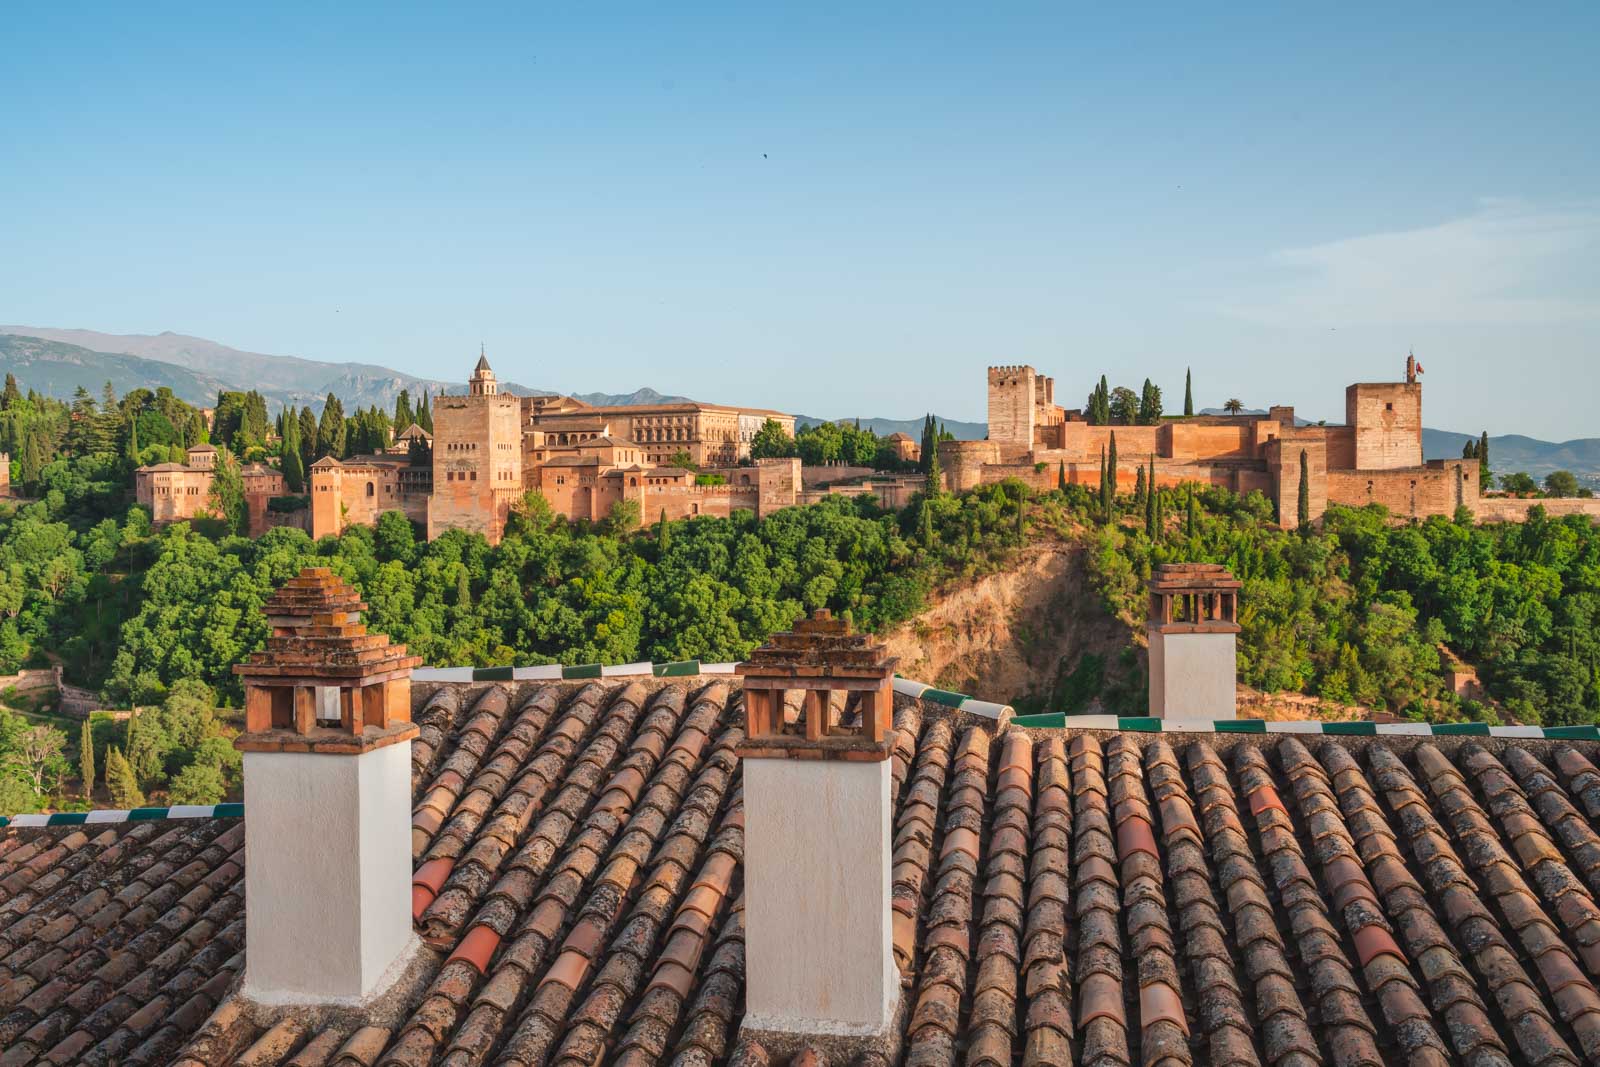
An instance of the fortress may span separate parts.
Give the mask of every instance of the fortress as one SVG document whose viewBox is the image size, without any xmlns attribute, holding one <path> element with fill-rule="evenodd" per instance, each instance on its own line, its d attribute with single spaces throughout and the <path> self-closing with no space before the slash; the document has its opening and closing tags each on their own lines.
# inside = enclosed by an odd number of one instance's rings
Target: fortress
<svg viewBox="0 0 1600 1067">
<path fill-rule="evenodd" d="M 539 492 L 558 515 L 571 520 L 602 521 L 623 501 L 636 502 L 643 523 L 704 515 L 725 517 L 742 508 L 762 517 L 781 508 L 814 502 L 829 494 L 873 494 L 887 507 L 901 507 L 923 485 L 921 476 L 891 476 L 845 485 L 811 484 L 796 458 L 749 460 L 751 440 L 769 418 L 793 437 L 795 417 L 776 411 L 688 402 L 630 406 L 592 406 L 567 396 L 518 396 L 502 393 L 487 360 L 481 355 L 463 395 L 446 395 L 436 400 L 431 448 L 431 461 L 417 461 L 408 445 L 380 455 L 318 459 L 310 469 L 310 531 L 314 537 L 336 535 L 348 525 L 372 525 L 384 511 L 400 511 L 434 537 L 451 528 L 477 532 L 498 544 L 513 506 L 529 491 Z M 832 469 L 811 472 L 826 478 Z"/>
<path fill-rule="evenodd" d="M 1041 489 L 1054 488 L 1063 469 L 1069 484 L 1099 485 L 1102 458 L 1115 434 L 1118 460 L 1115 476 L 1120 491 L 1132 490 L 1141 469 L 1148 470 L 1153 456 L 1156 483 L 1167 487 L 1195 481 L 1244 493 L 1259 491 L 1275 503 L 1283 526 L 1296 523 L 1302 454 L 1307 473 L 1311 519 L 1320 517 L 1330 502 L 1355 506 L 1379 502 L 1399 517 L 1451 516 L 1461 506 L 1484 518 L 1520 518 L 1533 503 L 1587 508 L 1593 501 L 1522 501 L 1482 498 L 1477 460 L 1424 460 L 1422 446 L 1422 391 L 1415 358 L 1407 357 L 1404 381 L 1352 384 L 1346 388 L 1344 425 L 1298 425 L 1293 406 L 1274 406 L 1264 415 L 1208 415 L 1162 418 L 1156 425 L 1097 425 L 1054 402 L 1054 381 L 1029 366 L 988 367 L 988 440 L 941 443 L 940 460 L 947 487 L 958 490 L 1015 476 Z"/>
</svg>

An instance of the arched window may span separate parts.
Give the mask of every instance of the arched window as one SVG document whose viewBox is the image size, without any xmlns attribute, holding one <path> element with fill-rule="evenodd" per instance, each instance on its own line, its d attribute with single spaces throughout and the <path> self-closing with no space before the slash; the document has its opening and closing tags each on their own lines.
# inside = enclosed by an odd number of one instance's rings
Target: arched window
<svg viewBox="0 0 1600 1067">
<path fill-rule="evenodd" d="M 375 494 L 375 488 L 373 482 L 370 481 L 366 483 L 366 495 L 372 498 Z"/>
</svg>

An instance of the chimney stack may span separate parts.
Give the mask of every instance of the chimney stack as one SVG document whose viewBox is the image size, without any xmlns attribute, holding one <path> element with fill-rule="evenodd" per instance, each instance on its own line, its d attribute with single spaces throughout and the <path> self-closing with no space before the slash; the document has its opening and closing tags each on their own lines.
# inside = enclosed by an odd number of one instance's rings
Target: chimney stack
<svg viewBox="0 0 1600 1067">
<path fill-rule="evenodd" d="M 1237 599 L 1241 583 L 1219 564 L 1162 564 L 1151 579 L 1148 626 L 1149 714 L 1154 717 L 1211 720 L 1237 719 Z"/>
<path fill-rule="evenodd" d="M 234 742 L 243 753 L 246 826 L 247 956 L 243 995 L 263 1005 L 362 1005 L 382 993 L 403 972 L 415 946 L 410 909 L 410 742 L 419 732 L 410 719 L 410 673 L 421 662 L 383 635 L 367 633 L 359 614 L 365 607 L 354 590 L 326 568 L 308 568 L 284 584 L 263 607 L 272 629 L 265 648 L 234 668 L 246 685 L 246 732 Z"/>
<path fill-rule="evenodd" d="M 744 855 L 746 1004 L 744 1030 L 758 1034 L 772 1051 L 816 1035 L 888 1042 L 899 1005 L 900 981 L 892 950 L 891 899 L 891 767 L 894 658 L 864 635 L 851 635 L 849 625 L 820 610 L 789 633 L 778 633 L 735 669 L 743 678 L 747 736 L 741 748 L 745 811 Z M 783 695 L 790 689 L 804 692 L 800 721 L 785 723 Z M 841 709 L 832 697 L 840 692 L 848 701 Z"/>
</svg>

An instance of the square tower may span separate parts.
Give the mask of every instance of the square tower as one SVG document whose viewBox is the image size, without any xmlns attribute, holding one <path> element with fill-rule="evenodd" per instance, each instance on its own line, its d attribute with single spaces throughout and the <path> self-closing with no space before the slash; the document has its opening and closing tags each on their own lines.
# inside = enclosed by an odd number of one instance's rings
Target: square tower
<svg viewBox="0 0 1600 1067">
<path fill-rule="evenodd" d="M 1037 407 L 1038 377 L 1031 365 L 1015 366 L 992 366 L 988 368 L 988 440 L 1006 449 L 1026 451 L 1033 449 Z"/>
<path fill-rule="evenodd" d="M 440 396 L 434 405 L 433 484 L 428 513 L 428 535 L 431 540 L 449 528 L 482 533 L 491 544 L 499 542 L 512 504 L 523 494 L 521 404 L 517 396 L 498 393 L 497 381 L 482 354 L 470 381 L 468 395 Z"/>
<path fill-rule="evenodd" d="M 1348 386 L 1346 396 L 1346 423 L 1353 428 L 1355 441 L 1355 468 L 1361 470 L 1377 470 L 1418 467 L 1423 465 L 1421 402 L 1421 384 L 1416 379 L 1414 360 L 1408 360 L 1407 381 L 1397 383 L 1359 383 Z"/>
</svg>

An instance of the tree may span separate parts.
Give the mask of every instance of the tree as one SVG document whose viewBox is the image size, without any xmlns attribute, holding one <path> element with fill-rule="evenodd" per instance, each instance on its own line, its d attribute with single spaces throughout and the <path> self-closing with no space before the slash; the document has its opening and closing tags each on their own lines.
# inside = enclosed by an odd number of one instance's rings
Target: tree
<svg viewBox="0 0 1600 1067">
<path fill-rule="evenodd" d="M 416 422 L 420 427 L 431 435 L 433 431 L 433 422 L 429 395 L 425 390 L 422 396 L 421 404 L 416 413 Z"/>
<path fill-rule="evenodd" d="M 1570 471 L 1562 470 L 1557 470 L 1549 473 L 1544 480 L 1544 487 L 1546 495 L 1552 497 L 1577 497 L 1580 487 L 1576 478 Z"/>
<path fill-rule="evenodd" d="M 1298 529 L 1303 533 L 1309 532 L 1311 523 L 1310 510 L 1310 492 L 1307 450 L 1301 449 L 1299 457 L 1299 478 L 1297 512 Z"/>
<path fill-rule="evenodd" d="M 83 795 L 87 799 L 92 797 L 96 776 L 93 736 L 90 720 L 86 718 L 81 724 L 79 743 L 79 768 L 83 783 Z"/>
<path fill-rule="evenodd" d="M 323 455 L 341 459 L 346 456 L 346 423 L 342 403 L 331 391 L 326 397 L 317 432 L 318 452 Z"/>
<path fill-rule="evenodd" d="M 1147 484 L 1145 466 L 1141 465 L 1136 473 L 1136 482 L 1133 496 L 1135 508 L 1141 510 L 1145 509 Z"/>
<path fill-rule="evenodd" d="M 415 417 L 412 410 L 410 401 L 409 390 L 402 388 L 396 398 L 393 419 L 393 428 L 397 435 L 415 423 Z"/>
<path fill-rule="evenodd" d="M 942 479 L 937 439 L 935 435 L 932 447 L 927 454 L 925 495 L 936 498 L 943 492 Z"/>
<path fill-rule="evenodd" d="M 1144 425 L 1155 425 L 1159 423 L 1162 415 L 1162 401 L 1160 389 L 1147 378 L 1144 382 L 1140 399 L 1138 413 L 1138 423 Z"/>
<path fill-rule="evenodd" d="M 1238 415 L 1243 411 L 1244 405 L 1238 398 L 1230 398 L 1224 403 L 1223 408 L 1226 413 L 1230 415 Z"/>
<path fill-rule="evenodd" d="M 1064 459 L 1058 462 L 1058 478 L 1057 487 L 1058 491 L 1065 493 L 1068 484 L 1065 470 Z"/>
<path fill-rule="evenodd" d="M 298 425 L 297 437 L 299 444 L 302 469 L 309 470 L 310 465 L 323 454 L 318 449 L 318 432 L 320 424 L 308 405 L 301 408 L 297 417 Z"/>
<path fill-rule="evenodd" d="M 126 457 L 131 466 L 138 466 L 139 460 L 138 419 L 129 419 L 128 424 L 128 431 L 126 453 Z"/>
<path fill-rule="evenodd" d="M 1110 398 L 1110 423 L 1129 425 L 1137 424 L 1139 420 L 1139 398 L 1132 390 L 1124 386 L 1118 386 L 1112 392 Z"/>
<path fill-rule="evenodd" d="M 1100 492 L 1100 517 L 1102 522 L 1109 524 L 1114 520 L 1114 505 L 1113 474 L 1108 466 L 1106 450 L 1103 445 L 1101 459 Z"/>
<path fill-rule="evenodd" d="M 791 457 L 795 454 L 794 440 L 776 419 L 767 418 L 753 436 L 750 445 L 750 455 L 752 459 Z"/>
<path fill-rule="evenodd" d="M 1491 487 L 1493 478 L 1490 465 L 1489 440 L 1487 432 L 1485 429 L 1481 434 L 1477 454 L 1480 464 L 1480 487 L 1485 490 Z"/>
<path fill-rule="evenodd" d="M 1144 479 L 1146 484 L 1145 515 L 1147 536 L 1154 540 L 1160 532 L 1160 496 L 1155 484 L 1155 457 L 1153 452 L 1149 459 L 1149 470 L 1148 477 Z"/>
<path fill-rule="evenodd" d="M 65 757 L 66 735 L 59 730 L 45 725 L 30 726 L 22 731 L 15 747 L 15 752 L 7 758 L 23 772 L 29 785 L 35 794 L 42 796 L 52 792 L 67 767 Z"/>
<path fill-rule="evenodd" d="M 1198 525 L 1197 503 L 1194 488 L 1192 484 L 1188 487 L 1185 522 L 1185 534 L 1186 538 L 1192 539 L 1196 536 Z"/>
<path fill-rule="evenodd" d="M 1507 492 L 1515 496 L 1530 496 L 1538 493 L 1538 483 L 1529 475 L 1524 472 L 1516 472 L 1501 477 L 1501 487 Z"/>
<path fill-rule="evenodd" d="M 284 429 L 280 452 L 280 464 L 288 492 L 297 494 L 304 491 L 306 480 L 306 473 L 301 452 L 300 431 L 300 420 L 296 414 L 286 414 L 283 419 Z"/>
<path fill-rule="evenodd" d="M 1184 407 L 1183 414 L 1187 417 L 1193 417 L 1194 411 L 1192 392 L 1192 370 L 1186 367 Z"/>
<path fill-rule="evenodd" d="M 127 760 L 117 748 L 109 747 L 106 753 L 106 784 L 113 805 L 119 809 L 131 809 L 143 806 L 146 800 L 140 789 L 132 768 Z"/>
<path fill-rule="evenodd" d="M 1111 420 L 1111 395 L 1105 375 L 1102 375 L 1085 405 L 1085 418 L 1091 425 L 1107 425 Z"/>
<path fill-rule="evenodd" d="M 223 520 L 230 533 L 241 535 L 247 530 L 248 516 L 244 493 L 244 486 L 238 461 L 228 452 L 218 452 L 208 499 L 208 508 L 213 516 Z"/>
<path fill-rule="evenodd" d="M 657 561 L 666 557 L 670 551 L 672 542 L 670 528 L 666 515 L 666 510 L 663 506 L 660 510 L 657 527 Z"/>
<path fill-rule="evenodd" d="M 8 371 L 5 377 L 4 390 L 0 395 L 0 409 L 9 410 L 22 400 L 21 392 L 14 374 Z"/>
<path fill-rule="evenodd" d="M 175 804 L 188 804 L 207 805 L 220 803 L 226 795 L 226 784 L 220 768 L 215 765 L 196 761 L 183 768 L 171 783 L 169 799 Z"/>
</svg>

